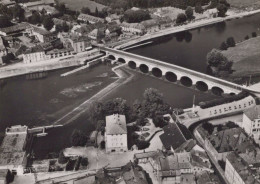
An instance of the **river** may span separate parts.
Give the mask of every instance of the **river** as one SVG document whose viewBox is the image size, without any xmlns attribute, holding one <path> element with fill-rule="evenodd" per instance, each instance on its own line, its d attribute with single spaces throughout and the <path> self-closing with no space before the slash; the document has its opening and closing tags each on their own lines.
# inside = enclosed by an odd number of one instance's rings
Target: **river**
<svg viewBox="0 0 260 184">
<path fill-rule="evenodd" d="M 91 69 L 84 70 L 64 78 L 59 75 L 69 70 L 68 69 L 50 72 L 47 78 L 36 80 L 26 80 L 24 76 L 17 77 L 9 79 L 0 89 L 0 131 L 3 132 L 6 127 L 18 124 L 31 126 L 29 127 L 50 124 L 57 119 L 84 101 L 115 80 L 115 79 L 110 67 L 104 65 L 100 65 Z M 206 55 L 211 49 L 219 46 L 228 36 L 233 36 L 236 41 L 242 40 L 246 35 L 250 35 L 254 30 L 259 32 L 260 22 L 260 14 L 202 28 L 193 30 L 185 34 L 171 35 L 161 38 L 155 39 L 153 44 L 144 46 L 130 50 L 130 52 L 172 63 L 198 71 L 205 73 L 207 71 L 206 60 Z M 135 75 L 134 79 L 106 96 L 103 100 L 106 100 L 117 97 L 122 97 L 131 105 L 136 98 L 141 99 L 145 89 L 151 87 L 156 88 L 163 93 L 166 101 L 174 107 L 188 108 L 192 105 L 193 96 L 196 95 L 196 103 L 205 100 L 209 100 L 217 97 L 207 93 L 202 93 L 192 89 L 170 83 L 154 77 L 143 75 L 137 72 L 132 71 Z M 89 134 L 94 128 L 93 122 L 87 122 L 87 114 L 82 114 L 79 118 L 75 120 L 70 124 L 50 131 L 48 136 L 37 139 L 35 143 L 34 148 L 37 157 L 41 158 L 45 157 L 47 153 L 58 151 L 70 145 L 70 135 L 74 129 L 79 129 Z"/>
</svg>

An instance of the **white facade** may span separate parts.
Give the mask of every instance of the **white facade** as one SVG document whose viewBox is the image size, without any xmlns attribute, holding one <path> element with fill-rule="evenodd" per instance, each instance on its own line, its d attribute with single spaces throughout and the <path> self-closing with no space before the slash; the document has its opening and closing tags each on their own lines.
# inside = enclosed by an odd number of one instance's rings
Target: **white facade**
<svg viewBox="0 0 260 184">
<path fill-rule="evenodd" d="M 42 52 L 38 52 L 23 54 L 23 62 L 27 64 L 30 63 L 42 61 L 46 60 L 46 56 L 44 51 L 40 51 Z"/>
<path fill-rule="evenodd" d="M 106 139 L 106 152 L 123 152 L 127 151 L 127 134 L 120 134 L 122 135 L 118 134 L 119 135 L 114 134 L 116 135 L 105 135 Z"/>
<path fill-rule="evenodd" d="M 259 106 L 257 106 L 250 109 L 246 112 L 244 112 L 243 116 L 243 120 L 241 126 L 249 136 L 252 136 L 257 144 L 260 144 L 260 113 L 258 111 L 260 108 Z M 250 113 L 255 115 L 253 117 L 248 113 L 246 113 L 250 111 L 255 111 L 255 112 Z"/>
<path fill-rule="evenodd" d="M 106 151 L 107 153 L 116 152 L 125 152 L 128 150 L 127 147 L 127 133 L 125 116 L 124 115 L 114 114 L 113 115 L 107 116 L 106 119 L 106 124 L 105 139 Z"/>
<path fill-rule="evenodd" d="M 225 174 L 226 179 L 228 180 L 229 184 L 245 184 L 245 183 L 238 173 L 237 172 L 233 166 L 228 159 L 226 159 Z"/>
</svg>

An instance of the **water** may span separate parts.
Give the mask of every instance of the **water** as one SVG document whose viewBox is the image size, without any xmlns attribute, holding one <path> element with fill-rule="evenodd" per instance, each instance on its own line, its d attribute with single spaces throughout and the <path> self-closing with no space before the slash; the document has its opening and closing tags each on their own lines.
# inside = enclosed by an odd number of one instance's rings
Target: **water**
<svg viewBox="0 0 260 184">
<path fill-rule="evenodd" d="M 184 32 L 176 34 L 169 35 L 162 38 L 157 38 L 153 40 L 155 44 L 151 44 L 129 50 L 129 52 L 145 56 L 164 61 L 191 69 L 197 71 L 201 72 L 206 73 L 207 69 L 206 58 L 207 53 L 213 49 L 211 48 L 219 48 L 222 42 L 227 40 L 226 39 L 231 36 L 234 37 L 236 42 L 243 41 L 246 35 L 249 35 L 251 38 L 251 32 L 257 32 L 260 36 L 260 14 L 256 14 L 256 15 L 245 17 L 241 19 L 237 19 L 208 26 L 192 30 L 185 34 Z"/>
<path fill-rule="evenodd" d="M 105 86 L 114 81 L 111 70 L 108 66 L 100 65 L 100 66 L 87 70 L 82 71 L 67 77 L 61 78 L 59 74 L 64 73 L 69 69 L 50 72 L 47 78 L 38 80 L 25 80 L 25 76 L 18 77 L 8 80 L 6 84 L 0 88 L 0 131 L 3 132 L 6 127 L 17 124 L 29 125 L 29 127 L 50 124 L 60 117 L 68 112 L 81 103 L 88 99 Z M 241 40 L 247 35 L 254 31 L 259 31 L 260 23 L 260 14 L 257 15 L 227 22 L 228 23 L 214 25 L 190 31 L 191 34 L 181 35 L 171 35 L 163 38 L 155 39 L 154 44 L 141 47 L 130 50 L 130 52 L 172 63 L 198 71 L 202 72 L 206 72 L 206 55 L 212 48 L 219 47 L 220 43 L 230 36 L 234 36 L 236 41 Z M 192 89 L 180 86 L 152 77 L 136 73 L 134 80 L 120 87 L 107 96 L 104 100 L 117 97 L 122 97 L 131 105 L 135 99 L 142 99 L 142 95 L 145 89 L 151 87 L 156 88 L 163 93 L 166 101 L 173 107 L 187 108 L 191 106 L 194 93 L 196 96 L 196 103 L 206 100 L 212 99 L 217 97 L 207 93 L 202 93 Z M 93 122 L 88 122 L 88 114 L 83 114 L 71 124 L 50 131 L 48 136 L 37 139 L 34 148 L 37 156 L 43 158 L 49 152 L 58 151 L 66 147 L 70 146 L 70 135 L 75 128 L 80 129 L 88 134 L 94 129 Z"/>
</svg>

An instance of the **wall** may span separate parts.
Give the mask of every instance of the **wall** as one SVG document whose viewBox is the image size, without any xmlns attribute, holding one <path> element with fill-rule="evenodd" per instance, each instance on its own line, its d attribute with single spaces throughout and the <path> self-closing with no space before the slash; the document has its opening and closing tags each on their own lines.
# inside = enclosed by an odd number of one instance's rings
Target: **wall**
<svg viewBox="0 0 260 184">
<path fill-rule="evenodd" d="M 127 134 L 119 134 L 115 135 L 108 135 L 104 136 L 106 137 L 106 152 L 112 152 L 112 150 L 115 150 L 117 152 L 123 151 L 127 151 Z"/>
</svg>

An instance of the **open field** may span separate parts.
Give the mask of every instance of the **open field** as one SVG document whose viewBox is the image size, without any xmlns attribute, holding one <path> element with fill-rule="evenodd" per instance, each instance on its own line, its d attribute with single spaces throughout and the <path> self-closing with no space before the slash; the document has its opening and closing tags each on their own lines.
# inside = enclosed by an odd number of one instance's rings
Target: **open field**
<svg viewBox="0 0 260 184">
<path fill-rule="evenodd" d="M 64 3 L 68 6 L 66 7 L 72 10 L 79 11 L 84 7 L 88 7 L 89 8 L 91 12 L 95 12 L 96 8 L 100 11 L 105 7 L 104 5 L 97 3 L 93 1 L 87 0 L 58 0 L 58 2 Z"/>
<path fill-rule="evenodd" d="M 237 8 L 243 9 L 245 8 L 249 8 L 256 9 L 260 7 L 260 0 L 227 0 L 231 5 L 232 7 Z"/>
<path fill-rule="evenodd" d="M 234 62 L 232 69 L 236 71 L 231 75 L 235 76 L 239 76 L 254 75 L 259 73 L 260 71 L 260 50 L 259 52 L 260 44 L 260 37 L 256 37 L 258 38 L 252 38 L 236 45 L 236 47 L 230 48 L 226 51 L 223 51 L 223 54 L 230 60 Z"/>
</svg>

